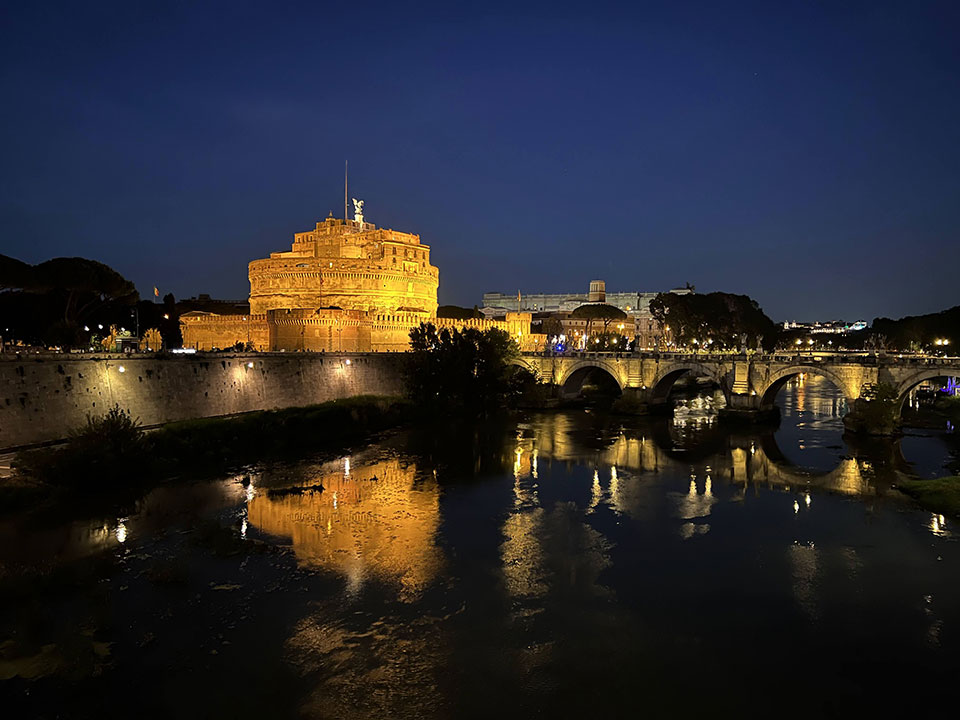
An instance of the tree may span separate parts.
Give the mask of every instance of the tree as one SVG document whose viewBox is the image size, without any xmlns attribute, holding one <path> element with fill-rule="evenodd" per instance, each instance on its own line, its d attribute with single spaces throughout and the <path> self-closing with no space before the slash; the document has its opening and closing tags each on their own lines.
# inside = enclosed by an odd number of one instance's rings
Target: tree
<svg viewBox="0 0 960 720">
<path fill-rule="evenodd" d="M 625 312 L 611 305 L 600 303 L 584 304 L 574 310 L 570 315 L 571 319 L 587 319 L 586 330 L 587 334 L 590 334 L 594 322 L 598 321 L 602 323 L 602 332 L 606 333 L 609 325 L 615 321 L 626 320 L 627 316 Z"/>
<path fill-rule="evenodd" d="M 22 340 L 65 346 L 86 344 L 89 340 L 89 332 L 83 329 L 84 325 L 94 323 L 93 316 L 100 316 L 99 324 L 107 325 L 116 320 L 113 316 L 121 305 L 127 313 L 127 308 L 137 301 L 138 295 L 133 284 L 111 268 L 99 262 L 82 258 L 56 258 L 34 266 L 6 256 L 0 256 L 0 313 L 4 318 L 4 328 L 11 326 L 11 334 Z"/>
<path fill-rule="evenodd" d="M 899 432 L 901 423 L 900 416 L 900 402 L 896 387 L 891 383 L 880 382 L 874 387 L 866 389 L 862 397 L 856 400 L 852 409 L 844 417 L 843 421 L 846 428 L 855 432 L 873 435 L 892 435 Z"/>
<path fill-rule="evenodd" d="M 956 306 L 940 312 L 917 316 L 910 316 L 895 320 L 887 318 L 875 318 L 868 334 L 884 335 L 891 349 L 907 350 L 912 346 L 932 350 L 938 349 L 936 341 L 946 339 L 950 341 L 949 347 L 960 342 L 960 306 Z"/>
<path fill-rule="evenodd" d="M 548 317 L 543 320 L 541 324 L 541 332 L 549 338 L 556 337 L 563 334 L 563 326 L 561 321 L 555 317 Z"/>
<path fill-rule="evenodd" d="M 161 334 L 157 328 L 149 328 L 143 335 L 140 341 L 140 349 L 142 350 L 158 352 L 163 349 L 163 343 Z"/>
<path fill-rule="evenodd" d="M 511 379 L 514 371 L 509 362 L 519 354 L 518 346 L 506 332 L 494 328 L 482 332 L 471 327 L 463 331 L 445 328 L 438 331 L 434 324 L 422 324 L 410 331 L 411 347 L 405 370 L 408 394 L 415 404 L 424 411 L 439 414 L 455 412 L 476 415 L 489 414 L 502 407 L 511 393 Z"/>
<path fill-rule="evenodd" d="M 139 296 L 133 283 L 105 264 L 84 258 L 54 258 L 34 267 L 33 280 L 35 289 L 46 292 L 57 292 L 65 294 L 64 322 L 78 324 L 94 312 L 112 301 L 119 301 L 123 304 L 132 305 L 138 300 Z"/>
<path fill-rule="evenodd" d="M 33 267 L 28 264 L 14 258 L 0 254 L 0 292 L 11 289 L 21 289 L 33 286 Z"/>
<path fill-rule="evenodd" d="M 775 344 L 779 329 L 764 313 L 756 301 L 745 295 L 715 292 L 707 294 L 686 294 L 660 293 L 650 303 L 650 312 L 662 327 L 669 328 L 678 345 L 693 344 L 708 344 L 719 349 L 737 349 L 744 334 L 748 346 L 752 346 L 762 339 L 764 346 L 769 348 Z"/>
</svg>

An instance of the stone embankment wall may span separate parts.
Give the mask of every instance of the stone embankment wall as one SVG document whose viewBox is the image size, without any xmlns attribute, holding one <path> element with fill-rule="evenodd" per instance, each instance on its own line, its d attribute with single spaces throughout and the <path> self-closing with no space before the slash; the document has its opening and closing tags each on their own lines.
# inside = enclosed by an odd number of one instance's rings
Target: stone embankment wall
<svg viewBox="0 0 960 720">
<path fill-rule="evenodd" d="M 181 420 L 314 404 L 363 394 L 396 395 L 402 392 L 401 366 L 403 354 L 212 353 L 191 355 L 48 355 L 0 356 L 0 449 L 58 440 L 83 423 L 88 414 L 103 414 L 115 405 L 127 410 L 145 426 Z"/>
</svg>

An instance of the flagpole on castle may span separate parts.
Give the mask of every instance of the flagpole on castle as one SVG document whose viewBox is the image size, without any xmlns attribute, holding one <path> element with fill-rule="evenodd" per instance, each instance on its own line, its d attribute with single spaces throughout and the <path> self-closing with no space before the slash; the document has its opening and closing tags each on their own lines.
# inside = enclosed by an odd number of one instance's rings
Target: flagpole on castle
<svg viewBox="0 0 960 720">
<path fill-rule="evenodd" d="M 344 193 L 344 216 L 345 222 L 348 218 L 348 161 L 345 161 L 345 170 Z"/>
</svg>

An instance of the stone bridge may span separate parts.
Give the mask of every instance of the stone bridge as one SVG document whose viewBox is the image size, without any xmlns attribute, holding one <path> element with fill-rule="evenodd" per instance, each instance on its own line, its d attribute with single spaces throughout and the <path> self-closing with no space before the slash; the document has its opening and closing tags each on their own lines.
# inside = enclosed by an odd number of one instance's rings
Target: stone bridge
<svg viewBox="0 0 960 720">
<path fill-rule="evenodd" d="M 749 412 L 772 410 L 777 393 L 791 378 L 808 373 L 825 377 L 842 392 L 850 407 L 870 389 L 883 382 L 896 388 L 901 409 L 911 390 L 924 381 L 936 378 L 960 376 L 960 358 L 826 353 L 808 354 L 737 355 L 677 353 L 571 353 L 562 355 L 524 354 L 516 362 L 536 372 L 541 379 L 558 387 L 562 396 L 573 397 L 579 393 L 588 377 L 604 374 L 612 379 L 623 393 L 651 406 L 667 404 L 672 385 L 684 375 L 705 377 L 717 384 L 724 393 L 729 409 Z"/>
</svg>

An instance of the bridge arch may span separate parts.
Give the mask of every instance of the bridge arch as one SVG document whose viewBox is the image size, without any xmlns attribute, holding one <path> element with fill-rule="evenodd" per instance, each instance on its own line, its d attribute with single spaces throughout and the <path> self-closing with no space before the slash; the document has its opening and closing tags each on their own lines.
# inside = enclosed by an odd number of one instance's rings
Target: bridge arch
<svg viewBox="0 0 960 720">
<path fill-rule="evenodd" d="M 692 374 L 702 377 L 707 377 L 720 386 L 726 394 L 726 389 L 723 382 L 723 378 L 718 376 L 715 369 L 701 363 L 693 362 L 681 362 L 668 365 L 665 372 L 657 379 L 651 390 L 651 402 L 660 403 L 666 402 L 673 386 L 683 375 Z"/>
<path fill-rule="evenodd" d="M 562 394 L 569 397 L 579 395 L 584 385 L 589 378 L 597 379 L 601 383 L 606 384 L 614 394 L 621 395 L 626 383 L 617 364 L 598 359 L 590 359 L 578 362 L 572 366 L 565 368 L 565 372 L 557 379 L 557 383 L 562 389 Z"/>
<path fill-rule="evenodd" d="M 847 382 L 841 377 L 827 368 L 814 365 L 798 365 L 783 368 L 772 373 L 765 379 L 766 387 L 760 390 L 760 409 L 767 410 L 774 407 L 776 396 L 786 383 L 793 378 L 803 374 L 812 374 L 822 377 L 830 382 L 843 394 L 850 407 L 859 395 L 859 389 L 855 392 L 851 392 Z"/>
<path fill-rule="evenodd" d="M 898 408 L 898 412 L 902 413 L 903 408 L 907 401 L 910 391 L 925 381 L 940 378 L 947 378 L 960 376 L 960 368 L 953 366 L 945 366 L 935 367 L 926 368 L 908 376 L 898 384 L 897 388 Z"/>
</svg>

